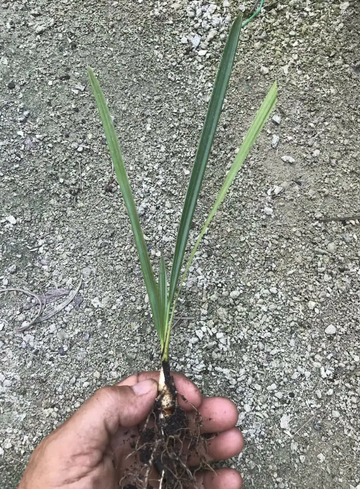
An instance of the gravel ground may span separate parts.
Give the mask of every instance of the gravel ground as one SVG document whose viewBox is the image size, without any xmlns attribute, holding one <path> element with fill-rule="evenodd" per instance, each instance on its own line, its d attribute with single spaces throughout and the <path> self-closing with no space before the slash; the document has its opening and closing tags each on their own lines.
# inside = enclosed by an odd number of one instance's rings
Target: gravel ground
<svg viewBox="0 0 360 489">
<path fill-rule="evenodd" d="M 15 488 L 32 448 L 98 388 L 137 370 L 159 368 L 158 349 L 128 220 L 118 188 L 110 183 L 111 165 L 86 74 L 87 64 L 96 70 L 112 109 L 152 258 L 156 266 L 161 249 L 169 264 L 186 187 L 219 58 L 229 26 L 239 7 L 238 2 L 197 0 L 159 1 L 2 0 L 0 11 L 0 286 L 21 288 L 51 298 L 49 291 L 57 289 L 59 305 L 83 281 L 74 301 L 55 315 L 20 334 L 14 330 L 29 323 L 37 309 L 26 294 L 0 294 L 0 456 L 2 488 Z M 308 0 L 268 1 L 260 17 L 243 31 L 237 60 L 191 236 L 194 240 L 248 125 L 272 81 L 279 80 L 279 101 L 273 119 L 269 121 L 205 239 L 184 289 L 172 345 L 173 368 L 188 374 L 207 395 L 227 395 L 237 404 L 246 446 L 243 456 L 230 462 L 244 474 L 244 488 L 360 488 L 360 417 L 359 240 L 360 6 L 359 1 Z M 242 0 L 243 7 L 249 9 L 254 2 Z"/>
</svg>

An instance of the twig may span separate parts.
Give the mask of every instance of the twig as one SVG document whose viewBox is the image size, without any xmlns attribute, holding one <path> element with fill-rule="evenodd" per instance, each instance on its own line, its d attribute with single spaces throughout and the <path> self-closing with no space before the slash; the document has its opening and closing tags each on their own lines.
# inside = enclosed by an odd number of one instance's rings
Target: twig
<svg viewBox="0 0 360 489">
<path fill-rule="evenodd" d="M 39 317 L 38 322 L 42 322 L 47 320 L 55 315 L 62 310 L 68 305 L 71 303 L 78 293 L 81 287 L 82 283 L 82 279 L 80 279 L 80 281 L 78 285 L 69 295 L 64 301 L 52 310 L 45 314 L 40 318 Z M 28 327 L 27 325 L 26 330 Z"/>
<path fill-rule="evenodd" d="M 175 323 L 173 324 L 171 329 L 173 330 L 182 320 L 186 320 L 186 321 L 194 319 L 194 317 L 192 316 L 180 316 L 177 318 L 173 318 L 176 319 Z"/>
<path fill-rule="evenodd" d="M 300 427 L 292 436 L 295 437 L 307 424 L 313 420 L 315 416 L 312 416 L 301 426 Z"/>
<path fill-rule="evenodd" d="M 19 292 L 32 297 L 36 299 L 39 305 L 40 306 L 37 314 L 33 320 L 28 324 L 25 326 L 21 327 L 16 330 L 17 332 L 21 332 L 26 330 L 30 328 L 33 324 L 35 324 L 41 315 L 44 309 L 45 304 L 41 301 L 40 297 L 34 293 L 18 288 L 7 288 L 5 289 L 0 289 L 0 295 L 1 293 L 14 292 Z"/>
<path fill-rule="evenodd" d="M 32 327 L 35 323 L 39 323 L 47 320 L 55 315 L 71 303 L 78 293 L 82 284 L 82 278 L 79 283 L 75 290 L 70 293 L 66 300 L 50 311 L 42 316 L 46 304 L 41 299 L 37 294 L 18 288 L 12 288 L 0 289 L 0 293 L 13 292 L 19 292 L 35 298 L 40 306 L 37 315 L 27 324 L 16 329 L 16 332 L 23 332 L 27 330 Z"/>
<path fill-rule="evenodd" d="M 317 221 L 326 223 L 329 222 L 339 222 L 353 220 L 360 220 L 360 215 L 352 215 L 354 216 L 335 217 L 316 218 Z"/>
</svg>

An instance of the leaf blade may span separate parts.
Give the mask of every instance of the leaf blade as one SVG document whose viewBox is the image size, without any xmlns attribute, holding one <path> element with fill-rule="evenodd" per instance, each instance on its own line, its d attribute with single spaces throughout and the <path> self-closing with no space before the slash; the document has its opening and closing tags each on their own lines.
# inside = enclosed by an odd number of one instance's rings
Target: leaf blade
<svg viewBox="0 0 360 489">
<path fill-rule="evenodd" d="M 200 243 L 214 216 L 224 199 L 239 170 L 240 170 L 259 134 L 265 124 L 277 101 L 277 83 L 274 82 L 263 102 L 245 137 L 241 146 L 220 190 L 215 202 L 203 226 L 189 257 L 183 274 L 181 278 L 179 287 L 175 298 L 173 302 L 169 325 L 170 329 L 175 311 L 176 302 L 183 284 L 189 271 L 193 259 Z"/>
<path fill-rule="evenodd" d="M 103 94 L 99 83 L 91 68 L 88 68 L 88 74 L 93 93 L 95 98 L 107 141 L 109 150 L 115 171 L 129 216 L 136 246 L 147 291 L 156 329 L 160 337 L 161 326 L 160 321 L 160 304 L 158 287 L 155 280 L 154 275 L 140 223 L 127 174 L 123 161 L 119 144 L 111 117 Z"/>
<path fill-rule="evenodd" d="M 160 333 L 161 347 L 163 348 L 165 340 L 167 327 L 168 313 L 167 287 L 167 278 L 165 262 L 163 255 L 160 260 L 159 283 L 159 292 L 160 300 L 161 308 L 160 306 L 161 314 L 161 335 Z"/>
<path fill-rule="evenodd" d="M 178 281 L 183 261 L 191 224 L 203 178 L 210 152 L 221 111 L 232 69 L 242 25 L 242 18 L 240 15 L 235 21 L 230 31 L 220 64 L 213 90 L 195 160 L 186 196 L 179 229 L 171 272 L 169 294 L 169 301 L 171 305 L 173 299 Z"/>
</svg>

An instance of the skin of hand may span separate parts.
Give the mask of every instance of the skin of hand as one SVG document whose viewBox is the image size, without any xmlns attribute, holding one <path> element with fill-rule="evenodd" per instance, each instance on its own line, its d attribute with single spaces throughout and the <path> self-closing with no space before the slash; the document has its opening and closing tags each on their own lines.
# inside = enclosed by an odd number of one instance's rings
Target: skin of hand
<svg viewBox="0 0 360 489">
<path fill-rule="evenodd" d="M 32 454 L 18 489 L 118 489 L 122 474 L 131 461 L 132 449 L 129 442 L 138 435 L 138 427 L 152 410 L 157 393 L 159 372 L 144 372 L 131 376 L 114 386 L 108 386 L 100 389 L 90 398 L 62 425 L 42 441 Z M 203 421 L 202 432 L 219 434 L 208 441 L 207 460 L 211 461 L 228 459 L 240 453 L 243 446 L 243 439 L 239 430 L 235 427 L 238 417 L 237 409 L 230 400 L 218 397 L 204 398 L 197 387 L 182 374 L 173 373 L 179 405 L 187 411 L 190 424 L 194 416 L 194 407 L 201 414 Z M 241 475 L 233 469 L 221 469 L 216 471 L 198 471 L 197 476 L 197 489 L 240 489 L 242 485 Z M 196 466 L 197 461 L 195 457 L 189 464 Z"/>
</svg>

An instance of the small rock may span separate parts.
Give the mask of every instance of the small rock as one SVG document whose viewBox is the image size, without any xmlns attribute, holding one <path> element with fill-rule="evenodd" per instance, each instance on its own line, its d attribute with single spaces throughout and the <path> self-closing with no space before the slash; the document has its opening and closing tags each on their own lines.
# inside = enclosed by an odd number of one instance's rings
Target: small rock
<svg viewBox="0 0 360 489">
<path fill-rule="evenodd" d="M 194 49 L 196 49 L 200 44 L 201 40 L 201 36 L 197 34 L 193 36 L 190 40 Z"/>
<path fill-rule="evenodd" d="M 53 26 L 55 22 L 53 18 L 46 23 L 35 25 L 35 33 L 37 34 L 41 34 Z"/>
<path fill-rule="evenodd" d="M 279 115 L 274 115 L 272 118 L 272 120 L 275 124 L 280 125 L 281 121 L 281 116 Z"/>
<path fill-rule="evenodd" d="M 17 221 L 15 217 L 10 215 L 11 216 L 8 216 L 5 218 L 7 222 L 8 221 L 10 224 L 14 225 L 18 222 Z"/>
<path fill-rule="evenodd" d="M 332 242 L 328 244 L 327 249 L 330 253 L 334 253 L 336 251 L 336 247 L 335 243 Z"/>
<path fill-rule="evenodd" d="M 295 159 L 291 156 L 289 155 L 285 155 L 281 157 L 282 161 L 287 162 L 285 163 L 293 164 L 295 163 Z"/>
<path fill-rule="evenodd" d="M 60 348 L 59 346 L 58 353 L 60 356 L 64 356 L 66 353 L 66 352 L 63 346 L 61 346 Z"/>
<path fill-rule="evenodd" d="M 17 266 L 15 264 L 11 265 L 8 269 L 8 271 L 11 275 L 12 274 L 16 273 L 17 269 Z"/>
<path fill-rule="evenodd" d="M 199 339 L 200 340 L 202 340 L 204 335 L 203 331 L 199 329 L 195 331 L 195 333 Z"/>
<path fill-rule="evenodd" d="M 273 209 L 270 207 L 265 207 L 264 210 L 265 215 L 271 216 L 272 214 L 273 216 Z"/>
<path fill-rule="evenodd" d="M 260 71 L 261 73 L 265 75 L 269 73 L 269 69 L 266 67 L 265 66 L 261 66 Z"/>
<path fill-rule="evenodd" d="M 325 334 L 329 335 L 333 335 L 336 334 L 337 330 L 335 326 L 333 325 L 329 325 L 325 330 Z"/>
<path fill-rule="evenodd" d="M 310 310 L 314 310 L 316 306 L 316 303 L 313 301 L 309 301 L 308 303 L 308 307 Z"/>
<path fill-rule="evenodd" d="M 93 378 L 99 379 L 100 377 L 100 372 L 99 371 L 95 371 L 93 375 L 95 377 Z"/>
<path fill-rule="evenodd" d="M 238 290 L 234 290 L 230 292 L 230 298 L 234 299 L 239 297 L 240 293 L 240 291 Z"/>
<path fill-rule="evenodd" d="M 289 430 L 290 428 L 290 417 L 287 415 L 285 414 L 281 417 L 280 422 L 280 427 L 285 430 Z"/>
<path fill-rule="evenodd" d="M 14 81 L 10 81 L 7 86 L 9 90 L 10 89 L 14 89 L 15 87 L 16 86 Z"/>
<path fill-rule="evenodd" d="M 206 41 L 209 42 L 215 38 L 217 36 L 218 32 L 216 29 L 210 29 L 210 30 L 207 36 Z"/>
<path fill-rule="evenodd" d="M 322 464 L 325 460 L 325 457 L 321 452 L 317 457 Z"/>
<path fill-rule="evenodd" d="M 278 135 L 274 134 L 272 137 L 272 140 L 271 145 L 273 149 L 274 147 L 274 149 L 278 146 L 280 138 Z"/>
<path fill-rule="evenodd" d="M 220 307 L 217 311 L 217 316 L 218 314 L 219 319 L 225 321 L 227 318 L 227 310 L 224 308 Z"/>
</svg>

